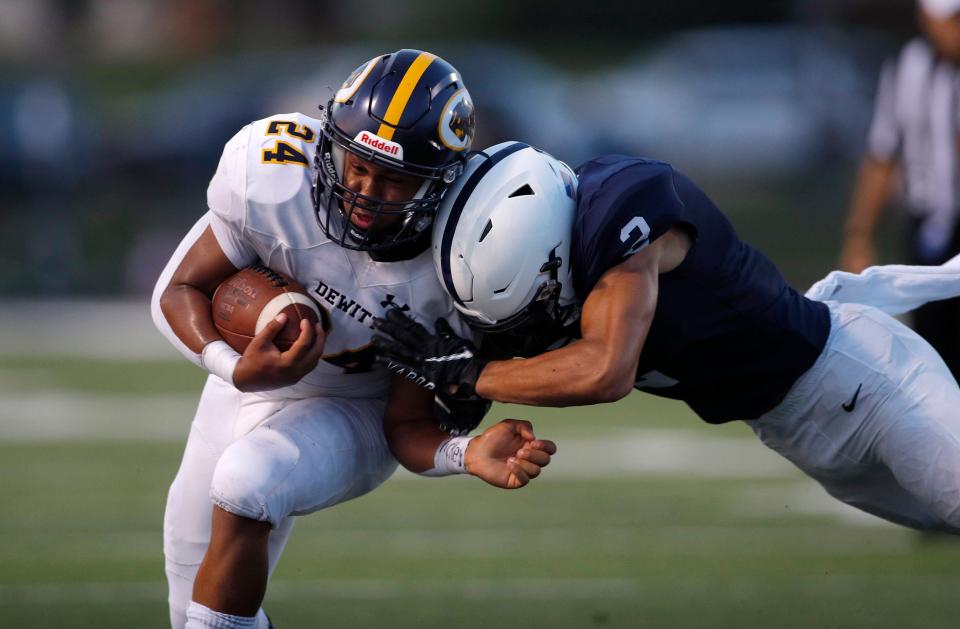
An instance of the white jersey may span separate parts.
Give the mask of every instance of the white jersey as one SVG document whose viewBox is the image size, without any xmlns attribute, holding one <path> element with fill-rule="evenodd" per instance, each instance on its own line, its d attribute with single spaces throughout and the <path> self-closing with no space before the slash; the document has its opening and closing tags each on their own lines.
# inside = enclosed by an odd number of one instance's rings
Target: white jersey
<svg viewBox="0 0 960 629">
<path fill-rule="evenodd" d="M 318 396 L 371 397 L 385 395 L 390 380 L 386 369 L 375 363 L 371 345 L 373 319 L 384 315 L 386 305 L 395 304 L 432 329 L 437 317 L 447 318 L 459 333 L 465 329 L 455 313 L 452 302 L 437 279 L 429 249 L 412 260 L 396 262 L 376 262 L 365 252 L 345 249 L 326 237 L 319 227 L 312 199 L 313 163 L 321 122 L 300 113 L 273 116 L 247 125 L 228 142 L 208 190 L 208 222 L 223 251 L 238 269 L 258 261 L 299 281 L 316 300 L 329 311 L 332 327 L 327 334 L 324 355 L 317 368 L 295 385 L 262 393 L 268 397 L 301 398 Z"/>
</svg>

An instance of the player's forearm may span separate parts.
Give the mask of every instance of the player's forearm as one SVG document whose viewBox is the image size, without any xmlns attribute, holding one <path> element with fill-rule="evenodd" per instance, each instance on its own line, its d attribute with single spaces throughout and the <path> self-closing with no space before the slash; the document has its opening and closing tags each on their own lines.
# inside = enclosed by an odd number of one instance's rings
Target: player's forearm
<svg viewBox="0 0 960 629">
<path fill-rule="evenodd" d="M 159 304 L 163 315 L 176 337 L 193 352 L 200 354 L 207 344 L 221 338 L 214 325 L 211 314 L 210 298 L 197 288 L 184 284 L 171 284 L 162 293 Z"/>
<path fill-rule="evenodd" d="M 440 445 L 451 436 L 440 430 L 433 419 L 434 393 L 399 376 L 394 376 L 384 416 L 383 429 L 390 449 L 396 459 L 407 469 L 415 473 L 424 473 L 436 467 L 436 459 Z"/>
<path fill-rule="evenodd" d="M 528 359 L 490 362 L 484 369 L 475 386 L 478 395 L 495 401 L 542 406 L 566 406 L 613 402 L 626 396 L 633 389 L 640 354 L 656 310 L 658 281 L 657 264 L 664 245 L 655 244 L 604 274 L 585 301 L 580 323 L 582 338 L 564 347 Z"/>
<path fill-rule="evenodd" d="M 399 463 L 411 472 L 420 473 L 435 467 L 435 455 L 440 444 L 450 436 L 440 431 L 429 420 L 417 421 L 392 421 L 388 418 L 384 425 L 385 433 L 390 450 Z"/>
<path fill-rule="evenodd" d="M 577 341 L 567 346 L 532 358 L 492 362 L 487 364 L 476 384 L 477 394 L 485 398 L 501 402 L 554 407 L 593 404 L 616 401 L 629 393 L 633 385 L 635 368 L 624 364 L 597 344 L 581 341 Z"/>
</svg>

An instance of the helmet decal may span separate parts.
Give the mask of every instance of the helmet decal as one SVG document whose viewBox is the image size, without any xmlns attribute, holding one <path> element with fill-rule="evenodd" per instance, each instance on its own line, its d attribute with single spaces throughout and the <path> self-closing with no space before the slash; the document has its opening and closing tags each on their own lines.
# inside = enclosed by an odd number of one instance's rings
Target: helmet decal
<svg viewBox="0 0 960 629">
<path fill-rule="evenodd" d="M 392 140 L 394 133 L 414 89 L 425 71 L 437 56 L 427 52 L 421 52 L 410 65 L 395 92 L 388 106 L 383 122 L 378 130 L 377 135 L 388 140 Z"/>
<path fill-rule="evenodd" d="M 471 145 L 475 124 L 475 110 L 469 94 L 465 89 L 460 89 L 453 94 L 443 108 L 438 125 L 438 135 L 442 143 L 449 149 L 456 151 L 463 151 Z"/>
<path fill-rule="evenodd" d="M 352 74 L 345 80 L 341 87 L 336 93 L 333 100 L 338 103 L 343 103 L 349 101 L 359 88 L 380 59 L 380 57 L 376 57 L 354 70 Z"/>
<path fill-rule="evenodd" d="M 399 160 L 403 160 L 403 147 L 398 143 L 387 140 L 366 131 L 360 131 L 354 139 L 354 142 L 374 150 L 388 156 Z"/>
</svg>

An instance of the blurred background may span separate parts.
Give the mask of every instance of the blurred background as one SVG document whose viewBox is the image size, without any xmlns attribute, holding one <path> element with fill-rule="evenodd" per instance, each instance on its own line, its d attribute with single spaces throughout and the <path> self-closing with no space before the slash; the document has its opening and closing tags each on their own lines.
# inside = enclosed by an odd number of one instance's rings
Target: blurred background
<svg viewBox="0 0 960 629">
<path fill-rule="evenodd" d="M 639 154 L 669 161 L 692 176 L 723 208 L 744 238 L 761 248 L 801 290 L 836 266 L 849 196 L 869 125 L 880 64 L 917 32 L 912 0 L 752 0 L 707 4 L 691 0 L 486 2 L 250 0 L 0 0 L 0 503 L 0 627 L 162 627 L 166 619 L 160 527 L 165 490 L 174 475 L 204 374 L 184 361 L 152 330 L 146 301 L 161 268 L 186 230 L 205 210 L 205 190 L 224 144 L 244 123 L 279 112 L 315 113 L 356 66 L 376 54 L 406 47 L 435 51 L 460 70 L 478 108 L 478 148 L 508 139 L 529 141 L 573 165 L 607 151 Z M 402 473 L 370 496 L 302 520 L 268 594 L 266 607 L 278 626 L 488 626 L 735 627 L 954 627 L 960 610 L 957 545 L 918 537 L 847 509 L 761 446 L 742 426 L 706 427 L 680 405 L 636 395 L 614 407 L 557 411 L 496 407 L 490 416 L 535 418 L 541 435 L 556 439 L 562 451 L 543 479 L 522 493 L 497 493 L 467 479 L 427 480 Z M 904 245 L 895 219 L 880 234 L 882 262 L 901 261 Z"/>
</svg>

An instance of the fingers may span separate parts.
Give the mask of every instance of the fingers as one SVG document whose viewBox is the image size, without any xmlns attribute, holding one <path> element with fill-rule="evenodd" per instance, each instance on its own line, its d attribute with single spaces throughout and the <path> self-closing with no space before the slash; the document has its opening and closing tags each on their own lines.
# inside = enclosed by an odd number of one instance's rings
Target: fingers
<svg viewBox="0 0 960 629">
<path fill-rule="evenodd" d="M 255 335 L 248 346 L 247 350 L 260 351 L 266 348 L 276 350 L 276 348 L 273 344 L 273 340 L 286 324 L 288 316 L 284 313 L 280 313 L 275 318 L 268 322 L 260 332 Z"/>
<path fill-rule="evenodd" d="M 407 361 L 398 358 L 391 354 L 386 354 L 377 352 L 375 361 L 387 367 L 388 370 L 399 375 L 404 375 L 409 372 L 419 373 L 410 363 L 411 361 Z"/>
<path fill-rule="evenodd" d="M 541 466 L 538 465 L 530 461 L 516 457 L 512 457 L 511 460 L 515 462 L 517 468 L 521 470 L 526 476 L 529 481 L 539 476 L 541 472 Z"/>
<path fill-rule="evenodd" d="M 438 318 L 435 325 L 436 333 L 441 336 L 448 338 L 459 338 L 445 318 Z"/>
<path fill-rule="evenodd" d="M 377 350 L 378 355 L 389 357 L 407 363 L 415 363 L 420 361 L 414 352 L 404 344 L 382 334 L 374 334 L 371 341 Z"/>
<path fill-rule="evenodd" d="M 316 362 L 322 357 L 326 339 L 323 323 L 319 322 L 314 325 L 314 342 L 311 346 L 307 356 L 311 361 Z"/>
<path fill-rule="evenodd" d="M 379 320 L 383 324 L 395 329 L 407 330 L 422 335 L 429 335 L 429 332 L 415 320 L 407 315 L 399 308 L 388 308 L 384 318 Z"/>
<path fill-rule="evenodd" d="M 513 431 L 527 441 L 532 441 L 536 440 L 532 425 L 528 420 L 504 419 L 503 423 L 510 425 Z"/>
<path fill-rule="evenodd" d="M 551 456 L 549 452 L 542 450 L 524 447 L 517 453 L 516 458 L 522 461 L 528 461 L 536 466 L 543 467 L 549 464 L 551 460 Z"/>
<path fill-rule="evenodd" d="M 412 318 L 405 314 L 401 308 L 394 307 L 386 309 L 385 318 L 389 322 L 405 328 L 415 327 L 419 325 Z"/>
<path fill-rule="evenodd" d="M 395 359 L 394 357 L 382 354 L 377 354 L 375 361 L 387 367 L 388 370 L 399 375 L 403 375 L 410 371 L 416 371 L 408 363 Z"/>
<path fill-rule="evenodd" d="M 312 347 L 317 336 L 313 325 L 307 320 L 301 319 L 300 324 L 300 331 L 297 338 L 288 350 L 284 353 L 287 358 L 295 362 L 307 355 Z"/>
<path fill-rule="evenodd" d="M 554 441 L 536 439 L 525 444 L 524 449 L 539 450 L 551 455 L 556 454 L 557 450 L 557 446 Z"/>
<path fill-rule="evenodd" d="M 392 309 L 388 311 L 388 318 L 384 319 L 376 319 L 374 322 L 374 327 L 395 341 L 407 346 L 411 352 L 412 351 L 425 346 L 428 342 L 431 336 L 423 327 L 416 323 L 411 321 L 409 325 L 405 323 L 399 323 L 390 320 L 389 315 L 397 309 Z"/>
<path fill-rule="evenodd" d="M 387 367 L 388 370 L 398 376 L 402 377 L 415 384 L 428 390 L 433 390 L 437 387 L 430 379 L 420 373 L 420 371 L 406 364 L 384 356 L 377 356 L 376 360 Z"/>
<path fill-rule="evenodd" d="M 515 458 L 509 458 L 506 465 L 511 473 L 508 483 L 508 488 L 513 489 L 525 486 L 529 483 L 530 477 L 521 466 L 519 461 Z"/>
</svg>

